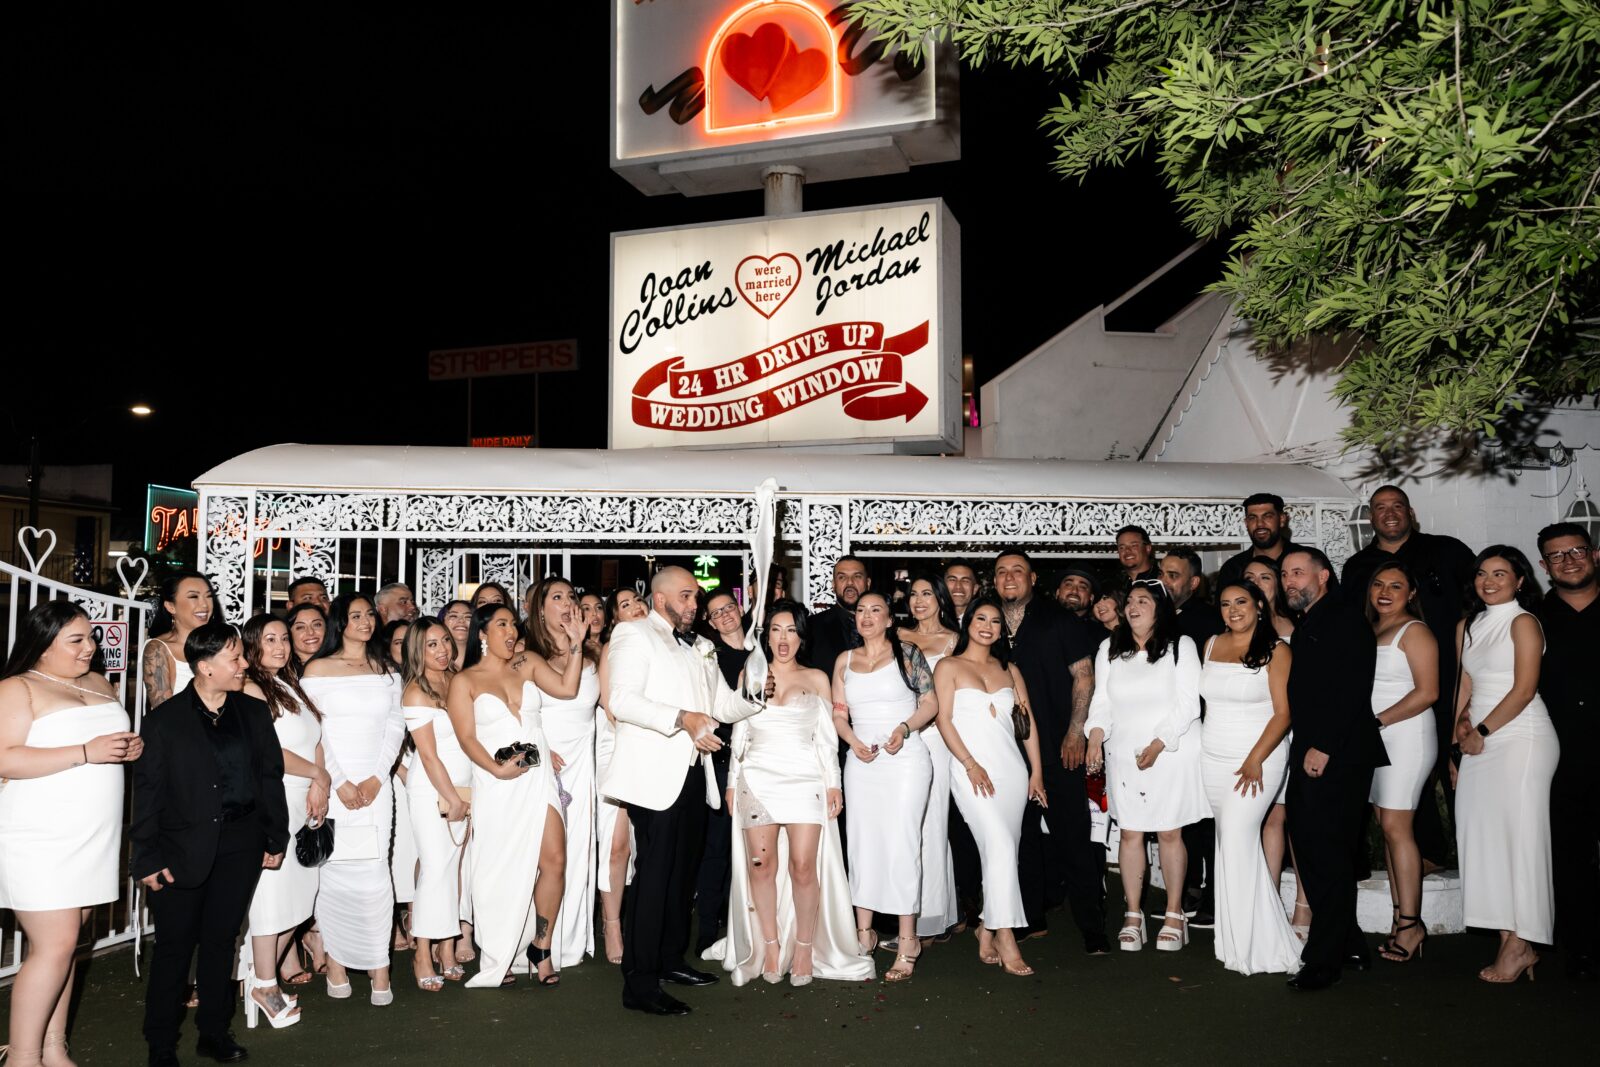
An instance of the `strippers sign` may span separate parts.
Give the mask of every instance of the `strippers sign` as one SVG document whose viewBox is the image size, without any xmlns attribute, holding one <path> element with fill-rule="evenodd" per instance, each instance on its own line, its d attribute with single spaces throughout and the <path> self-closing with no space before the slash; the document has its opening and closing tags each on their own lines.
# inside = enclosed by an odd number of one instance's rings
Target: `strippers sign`
<svg viewBox="0 0 1600 1067">
<path fill-rule="evenodd" d="M 941 201 L 931 201 L 613 235 L 610 447 L 691 446 L 711 447 L 879 443 L 904 452 L 954 451 L 960 446 L 960 360 L 956 224 Z"/>
</svg>

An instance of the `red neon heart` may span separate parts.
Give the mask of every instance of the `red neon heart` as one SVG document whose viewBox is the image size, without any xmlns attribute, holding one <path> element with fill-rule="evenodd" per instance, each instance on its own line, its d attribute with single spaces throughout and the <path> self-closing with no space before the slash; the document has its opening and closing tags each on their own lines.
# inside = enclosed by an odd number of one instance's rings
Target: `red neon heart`
<svg viewBox="0 0 1600 1067">
<path fill-rule="evenodd" d="M 829 58 L 821 49 L 808 49 L 803 51 L 794 52 L 787 56 L 768 88 L 767 99 L 774 113 L 780 113 L 815 89 L 827 77 Z"/>
<path fill-rule="evenodd" d="M 785 62 L 794 51 L 794 43 L 785 29 L 777 23 L 763 23 L 753 34 L 733 33 L 725 39 L 720 50 L 720 62 L 731 78 L 757 100 L 765 99 L 773 82 L 778 76 Z"/>
</svg>

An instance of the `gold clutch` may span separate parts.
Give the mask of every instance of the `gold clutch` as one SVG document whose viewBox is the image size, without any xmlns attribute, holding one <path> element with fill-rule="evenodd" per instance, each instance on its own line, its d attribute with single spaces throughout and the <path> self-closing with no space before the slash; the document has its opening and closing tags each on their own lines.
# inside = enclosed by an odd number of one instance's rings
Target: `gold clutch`
<svg viewBox="0 0 1600 1067">
<path fill-rule="evenodd" d="M 472 799 L 472 791 L 471 787 L 465 786 L 457 786 L 455 791 L 466 804 L 470 806 Z M 447 801 L 442 797 L 438 797 L 437 804 L 441 817 L 447 816 L 449 808 Z"/>
</svg>

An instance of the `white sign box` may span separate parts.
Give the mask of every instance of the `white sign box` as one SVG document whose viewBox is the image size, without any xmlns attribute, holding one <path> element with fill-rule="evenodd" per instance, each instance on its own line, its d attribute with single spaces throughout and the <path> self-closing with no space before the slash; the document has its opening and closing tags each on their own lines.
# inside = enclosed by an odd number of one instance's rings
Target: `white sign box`
<svg viewBox="0 0 1600 1067">
<path fill-rule="evenodd" d="M 612 167 L 643 192 L 702 194 L 760 187 L 762 170 L 776 162 L 801 165 L 811 182 L 903 171 L 911 165 L 959 158 L 959 138 L 954 121 L 958 72 L 948 49 L 931 48 L 931 62 L 896 54 L 849 21 L 848 6 L 835 0 L 613 0 Z"/>
<path fill-rule="evenodd" d="M 611 448 L 881 443 L 907 453 L 960 450 L 959 231 L 953 218 L 939 199 L 883 206 L 618 234 L 612 236 L 610 444 Z"/>
</svg>

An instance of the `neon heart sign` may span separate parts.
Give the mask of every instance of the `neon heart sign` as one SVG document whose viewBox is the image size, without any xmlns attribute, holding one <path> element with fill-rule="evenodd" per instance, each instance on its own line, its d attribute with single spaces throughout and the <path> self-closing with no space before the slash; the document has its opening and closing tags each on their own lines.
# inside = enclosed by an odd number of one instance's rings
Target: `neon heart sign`
<svg viewBox="0 0 1600 1067">
<path fill-rule="evenodd" d="M 834 118 L 840 113 L 841 71 L 835 57 L 837 42 L 824 14 L 804 0 L 755 0 L 732 13 L 711 36 L 706 55 L 705 128 L 708 133 L 723 133 Z"/>
</svg>

